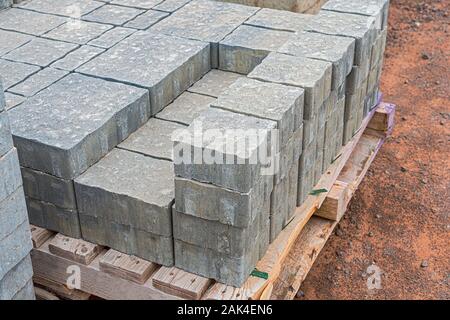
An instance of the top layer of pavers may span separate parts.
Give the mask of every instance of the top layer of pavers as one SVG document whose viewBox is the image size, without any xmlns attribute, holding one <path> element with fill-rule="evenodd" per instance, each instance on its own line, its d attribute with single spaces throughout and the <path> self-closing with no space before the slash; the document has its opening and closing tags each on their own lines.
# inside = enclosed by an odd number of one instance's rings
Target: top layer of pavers
<svg viewBox="0 0 450 320">
<path fill-rule="evenodd" d="M 33 36 L 23 34 L 15 32 L 0 30 L 0 57 L 5 54 L 17 48 L 33 39 Z"/>
<path fill-rule="evenodd" d="M 83 16 L 82 19 L 88 21 L 101 23 L 106 24 L 110 24 L 119 26 L 123 25 L 136 17 L 146 11 L 140 9 L 128 7 L 112 5 L 107 4 L 95 10 L 88 14 Z"/>
<path fill-rule="evenodd" d="M 50 39 L 64 41 L 79 44 L 85 44 L 92 40 L 96 38 L 107 31 L 113 27 L 108 25 L 91 22 L 81 21 L 76 20 L 72 20 L 56 28 L 45 34 L 45 37 Z"/>
<path fill-rule="evenodd" d="M 0 59 L 0 76 L 2 77 L 2 81 L 4 89 L 5 90 L 19 83 L 31 75 L 39 71 L 40 67 L 27 64 Z"/>
<path fill-rule="evenodd" d="M 144 123 L 149 118 L 149 100 L 147 90 L 75 74 L 64 78 L 17 107 L 9 111 L 12 131 L 16 147 L 18 148 L 22 165 L 66 179 L 72 179 L 84 171 Z"/>
<path fill-rule="evenodd" d="M 210 70 L 209 47 L 207 43 L 149 32 L 140 31 L 125 39 L 109 50 L 77 69 L 78 72 L 102 78 L 109 79 L 138 86 L 149 89 L 150 93 L 152 115 L 156 114 L 203 75 Z"/>
<path fill-rule="evenodd" d="M 187 90 L 190 92 L 216 97 L 220 96 L 223 92 L 227 90 L 230 85 L 240 78 L 245 76 L 236 73 L 223 71 L 215 69 L 210 70 L 203 78 L 198 81 L 191 87 Z"/>
<path fill-rule="evenodd" d="M 20 3 L 16 6 L 23 8 L 39 12 L 70 17 L 76 18 L 80 16 L 88 13 L 104 5 L 104 3 L 99 1 L 87 0 L 56 0 L 58 1 L 50 0 L 34 0 Z"/>
<path fill-rule="evenodd" d="M 281 10 L 272 9 L 268 8 L 263 8 L 245 22 L 245 24 L 250 25 L 271 29 L 289 31 L 294 32 L 298 32 L 304 30 L 305 26 L 312 16 L 307 14 L 302 14 Z"/>
</svg>

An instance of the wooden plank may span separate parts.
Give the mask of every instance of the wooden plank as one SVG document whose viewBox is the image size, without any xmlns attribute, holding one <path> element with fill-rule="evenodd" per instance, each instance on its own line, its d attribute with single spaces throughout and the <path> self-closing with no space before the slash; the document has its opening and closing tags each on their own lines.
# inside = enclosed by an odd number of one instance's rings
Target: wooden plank
<svg viewBox="0 0 450 320">
<path fill-rule="evenodd" d="M 72 261 L 54 254 L 50 252 L 49 247 L 50 239 L 37 249 L 33 249 L 31 254 L 33 266 L 35 276 L 43 278 L 65 285 L 69 277 L 74 275 L 74 270 L 79 271 L 79 290 L 107 300 L 177 300 L 180 298 L 162 292 L 154 287 L 150 278 L 145 284 L 140 284 L 111 275 L 100 270 L 99 261 L 106 251 L 101 253 L 88 265 Z"/>
<path fill-rule="evenodd" d="M 69 289 L 65 284 L 61 284 L 43 277 L 41 277 L 34 275 L 33 278 L 33 282 L 36 284 L 46 288 L 50 291 L 55 293 L 59 297 L 70 300 L 88 300 L 91 296 L 90 294 L 76 289 Z"/>
<path fill-rule="evenodd" d="M 396 108 L 394 104 L 383 103 L 377 110 L 369 124 L 368 127 L 370 129 L 382 132 L 389 135 L 394 126 L 395 118 L 395 110 Z"/>
<path fill-rule="evenodd" d="M 56 295 L 44 289 L 39 287 L 35 287 L 34 289 L 36 297 L 36 300 L 50 300 L 48 301 L 60 300 Z"/>
<path fill-rule="evenodd" d="M 164 292 L 187 299 L 196 300 L 200 299 L 205 292 L 213 282 L 212 280 L 184 271 L 175 267 L 166 267 L 162 266 L 155 274 L 152 280 L 154 286 Z"/>
<path fill-rule="evenodd" d="M 322 205 L 315 213 L 316 217 L 317 216 L 335 221 L 339 221 L 345 212 L 346 208 L 348 192 L 348 183 L 340 181 L 336 181 L 331 189 Z"/>
<path fill-rule="evenodd" d="M 157 264 L 144 260 L 135 256 L 128 255 L 112 249 L 109 249 L 102 257 L 99 261 L 100 269 L 112 275 L 115 275 L 124 279 L 132 281 L 141 284 L 145 283 L 149 278 L 154 271 L 158 268 Z"/>
<path fill-rule="evenodd" d="M 34 225 L 30 225 L 30 228 L 32 236 L 33 247 L 36 248 L 40 247 L 45 241 L 55 234 L 54 232 L 48 230 Z"/>
<path fill-rule="evenodd" d="M 56 234 L 54 238 L 50 240 L 49 246 L 49 250 L 54 254 L 67 259 L 87 265 L 91 263 L 101 250 L 100 246 L 80 239 L 76 239 L 65 236 L 61 234 Z"/>
</svg>

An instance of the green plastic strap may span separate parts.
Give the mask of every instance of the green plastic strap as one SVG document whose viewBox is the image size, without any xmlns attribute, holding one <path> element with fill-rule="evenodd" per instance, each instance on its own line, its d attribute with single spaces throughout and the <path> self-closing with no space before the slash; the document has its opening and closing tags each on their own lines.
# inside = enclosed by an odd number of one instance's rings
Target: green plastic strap
<svg viewBox="0 0 450 320">
<path fill-rule="evenodd" d="M 251 275 L 252 276 L 258 277 L 263 279 L 267 280 L 269 276 L 268 273 L 260 271 L 259 270 L 255 268 L 252 272 Z"/>
<path fill-rule="evenodd" d="M 319 194 L 328 192 L 328 190 L 326 189 L 317 189 L 319 190 L 314 190 L 310 192 L 310 195 L 319 195 Z"/>
</svg>

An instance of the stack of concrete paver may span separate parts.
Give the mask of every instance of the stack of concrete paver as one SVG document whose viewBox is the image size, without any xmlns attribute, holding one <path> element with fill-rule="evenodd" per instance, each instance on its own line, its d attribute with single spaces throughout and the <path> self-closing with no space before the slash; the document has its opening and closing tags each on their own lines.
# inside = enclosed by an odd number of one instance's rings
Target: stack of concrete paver
<svg viewBox="0 0 450 320">
<path fill-rule="evenodd" d="M 32 281 L 32 275 L 33 273 L 29 254 L 32 246 L 26 206 L 17 152 L 13 144 L 7 112 L 5 110 L 5 101 L 2 84 L 0 78 L 0 300 L 19 299 L 34 299 L 34 289 Z"/>
<path fill-rule="evenodd" d="M 241 286 L 269 245 L 292 219 L 297 206 L 302 204 L 324 172 L 339 155 L 341 148 L 358 130 L 364 117 L 376 103 L 386 37 L 388 0 L 330 0 L 316 16 L 287 11 L 206 0 L 158 0 L 74 1 L 31 0 L 0 12 L 0 73 L 4 76 L 6 106 L 22 170 L 30 222 L 46 228 L 113 248 L 164 265 L 177 267 L 236 286 Z M 185 163 L 180 160 L 199 153 L 209 155 L 209 160 L 227 158 L 242 161 L 238 164 Z M 248 132 L 238 137 L 229 134 L 229 130 L 251 130 L 259 132 L 256 144 Z M 236 144 L 248 142 L 243 150 L 226 148 L 224 136 Z M 215 129 L 219 137 L 212 140 L 209 129 Z M 204 139 L 184 141 L 201 133 Z M 267 158 L 252 160 L 267 151 Z"/>
</svg>

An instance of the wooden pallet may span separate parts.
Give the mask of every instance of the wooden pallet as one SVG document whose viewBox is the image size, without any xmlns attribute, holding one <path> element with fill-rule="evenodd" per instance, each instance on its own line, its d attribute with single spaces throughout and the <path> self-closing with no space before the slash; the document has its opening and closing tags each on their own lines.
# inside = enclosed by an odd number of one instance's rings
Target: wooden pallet
<svg viewBox="0 0 450 320">
<path fill-rule="evenodd" d="M 385 139 L 392 129 L 395 106 L 381 102 L 364 120 L 359 131 L 342 150 L 340 155 L 321 178 L 315 189 L 324 189 L 329 191 L 308 197 L 302 206 L 298 208 L 292 220 L 269 247 L 267 253 L 257 265 L 257 269 L 268 273 L 268 279 L 251 276 L 241 288 L 231 287 L 200 276 L 195 275 L 173 267 L 165 267 L 81 240 L 71 238 L 32 226 L 33 245 L 32 258 L 36 283 L 41 287 L 46 287 L 45 282 L 52 284 L 54 293 L 58 285 L 65 294 L 64 298 L 81 299 L 91 295 L 106 299 L 215 299 L 236 300 L 280 298 L 293 298 L 332 231 L 345 211 L 347 205 Z M 66 283 L 75 265 L 81 276 L 79 289 L 69 289 Z M 316 213 L 334 220 L 312 216 Z"/>
</svg>

